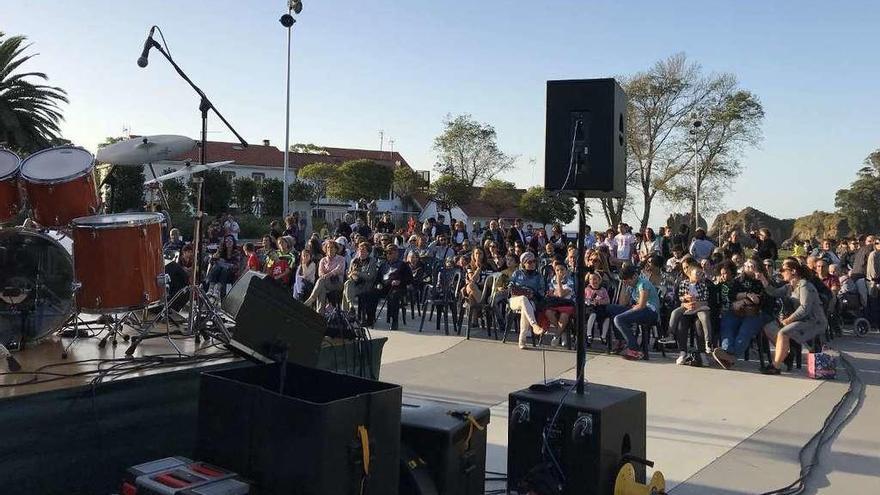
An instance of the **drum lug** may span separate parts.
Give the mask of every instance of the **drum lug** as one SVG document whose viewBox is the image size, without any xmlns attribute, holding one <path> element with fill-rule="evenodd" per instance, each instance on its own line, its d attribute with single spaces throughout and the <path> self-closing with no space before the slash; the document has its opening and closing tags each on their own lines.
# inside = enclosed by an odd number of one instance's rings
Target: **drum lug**
<svg viewBox="0 0 880 495">
<path fill-rule="evenodd" d="M 91 230 L 91 235 L 93 239 L 96 239 L 98 236 L 96 228 Z"/>
<path fill-rule="evenodd" d="M 102 298 L 101 296 L 97 296 L 95 299 L 95 307 L 97 308 L 101 308 L 102 302 Z"/>
<path fill-rule="evenodd" d="M 145 305 L 149 304 L 150 300 L 149 299 L 149 294 L 146 292 L 144 292 L 143 295 L 143 302 Z"/>
</svg>

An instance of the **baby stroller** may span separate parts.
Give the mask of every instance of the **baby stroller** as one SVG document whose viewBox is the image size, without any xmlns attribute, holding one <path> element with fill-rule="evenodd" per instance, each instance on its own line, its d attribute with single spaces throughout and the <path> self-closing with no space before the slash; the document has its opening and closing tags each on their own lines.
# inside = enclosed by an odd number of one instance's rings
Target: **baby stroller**
<svg viewBox="0 0 880 495">
<path fill-rule="evenodd" d="M 843 281 L 837 296 L 837 303 L 832 313 L 829 318 L 829 324 L 836 335 L 839 334 L 843 324 L 852 323 L 856 335 L 861 336 L 865 335 L 870 331 L 871 325 L 870 320 L 866 317 L 867 313 L 867 308 L 862 307 L 860 297 L 855 282 L 850 279 Z"/>
</svg>

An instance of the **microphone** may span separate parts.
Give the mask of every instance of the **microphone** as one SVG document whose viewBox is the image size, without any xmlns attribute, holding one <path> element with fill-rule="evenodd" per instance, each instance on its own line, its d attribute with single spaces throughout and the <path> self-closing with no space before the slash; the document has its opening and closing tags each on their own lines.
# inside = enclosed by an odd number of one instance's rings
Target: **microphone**
<svg viewBox="0 0 880 495">
<path fill-rule="evenodd" d="M 155 42 L 153 41 L 152 37 L 156 28 L 154 24 L 151 28 L 148 36 L 144 43 L 143 49 L 141 55 L 137 61 L 137 65 L 142 68 L 146 67 L 148 64 L 148 54 L 150 49 Z"/>
</svg>

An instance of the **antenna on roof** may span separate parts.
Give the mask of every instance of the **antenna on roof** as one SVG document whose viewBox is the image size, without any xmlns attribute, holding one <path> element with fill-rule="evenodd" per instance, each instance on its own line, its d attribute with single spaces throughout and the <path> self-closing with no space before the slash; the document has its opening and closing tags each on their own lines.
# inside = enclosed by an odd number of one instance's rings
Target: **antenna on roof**
<svg viewBox="0 0 880 495">
<path fill-rule="evenodd" d="M 380 153 L 383 151 L 384 143 L 384 130 L 380 129 L 379 131 L 380 143 L 379 149 Z"/>
</svg>

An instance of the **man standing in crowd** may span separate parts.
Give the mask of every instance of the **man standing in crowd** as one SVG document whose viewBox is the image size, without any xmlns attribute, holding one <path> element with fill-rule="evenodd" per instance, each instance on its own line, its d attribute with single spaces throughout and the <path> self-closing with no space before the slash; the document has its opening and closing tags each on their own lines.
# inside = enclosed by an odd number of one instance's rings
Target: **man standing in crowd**
<svg viewBox="0 0 880 495">
<path fill-rule="evenodd" d="M 852 267 L 850 275 L 851 279 L 855 281 L 862 307 L 867 307 L 868 299 L 867 270 L 868 257 L 874 249 L 875 237 L 872 235 L 859 238 L 863 240 L 862 244 L 853 256 L 852 263 Z"/>
<path fill-rule="evenodd" d="M 632 257 L 632 248 L 635 243 L 635 237 L 631 232 L 628 225 L 624 223 L 620 223 L 618 226 L 618 233 L 614 238 L 614 242 L 616 250 L 616 257 L 618 262 L 631 261 Z"/>
<path fill-rule="evenodd" d="M 507 237 L 508 242 L 516 243 L 518 242 L 523 245 L 526 245 L 527 243 L 526 235 L 522 228 L 522 219 L 518 218 L 514 220 L 513 226 L 509 231 Z"/>
<path fill-rule="evenodd" d="M 492 219 L 489 224 L 489 228 L 485 231 L 483 240 L 484 244 L 487 239 L 496 244 L 503 255 L 506 251 L 506 244 L 504 234 L 499 227 L 498 221 Z"/>
<path fill-rule="evenodd" d="M 698 261 L 707 260 L 714 250 L 714 244 L 706 238 L 706 233 L 704 229 L 698 228 L 695 232 L 694 238 L 689 249 L 689 253 Z"/>
</svg>

